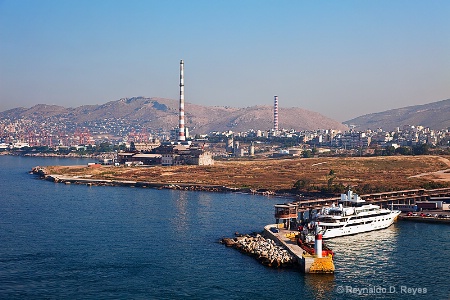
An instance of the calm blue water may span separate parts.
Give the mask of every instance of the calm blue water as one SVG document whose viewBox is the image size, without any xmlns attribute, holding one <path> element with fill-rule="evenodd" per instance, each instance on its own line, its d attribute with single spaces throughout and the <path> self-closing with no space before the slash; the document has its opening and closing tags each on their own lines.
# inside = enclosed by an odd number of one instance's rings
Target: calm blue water
<svg viewBox="0 0 450 300">
<path fill-rule="evenodd" d="M 448 272 L 450 268 L 450 227 L 446 225 L 399 223 L 385 230 L 329 241 L 336 253 L 336 273 L 332 275 L 307 275 L 291 270 L 275 270 L 264 267 L 251 258 L 217 243 L 222 236 L 232 236 L 235 231 L 244 232 L 261 231 L 264 225 L 273 222 L 273 207 L 280 199 L 238 194 L 221 194 L 119 187 L 97 187 L 57 184 L 40 180 L 27 173 L 35 165 L 62 165 L 85 164 L 90 160 L 83 160 L 0 156 L 0 298 L 5 299 L 290 299 L 335 299 L 362 298 L 450 299 Z"/>
</svg>

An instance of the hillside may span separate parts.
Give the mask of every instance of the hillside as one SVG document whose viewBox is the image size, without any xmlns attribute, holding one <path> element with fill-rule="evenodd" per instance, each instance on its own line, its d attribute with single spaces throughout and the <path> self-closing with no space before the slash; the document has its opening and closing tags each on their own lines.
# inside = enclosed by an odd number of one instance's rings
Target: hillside
<svg viewBox="0 0 450 300">
<path fill-rule="evenodd" d="M 28 118 L 39 120 L 50 118 L 61 120 L 69 120 L 74 123 L 79 123 L 99 121 L 106 119 L 119 119 L 125 122 L 138 123 L 149 129 L 156 129 L 170 130 L 178 125 L 178 100 L 155 98 L 135 97 L 112 101 L 102 105 L 87 105 L 74 108 L 65 108 L 60 106 L 40 104 L 29 108 L 17 108 L 6 111 L 0 113 L 0 118 L 16 119 L 21 118 Z M 237 132 L 252 129 L 268 130 L 273 127 L 273 106 L 255 106 L 243 108 L 212 106 L 202 106 L 186 102 L 185 107 L 186 123 L 192 133 L 207 133 L 213 131 L 222 131 L 231 130 Z M 319 128 L 345 130 L 346 126 L 336 121 L 326 117 L 318 113 L 299 108 L 279 108 L 279 128 L 302 130 L 315 130 Z"/>
<path fill-rule="evenodd" d="M 370 129 L 374 130 L 378 128 L 381 128 L 385 130 L 393 130 L 397 127 L 401 127 L 404 125 L 421 125 L 433 129 L 438 130 L 450 127 L 450 99 L 449 99 L 422 105 L 412 106 L 364 115 L 344 122 L 344 124 L 355 126 L 357 130 L 361 130 Z"/>
</svg>

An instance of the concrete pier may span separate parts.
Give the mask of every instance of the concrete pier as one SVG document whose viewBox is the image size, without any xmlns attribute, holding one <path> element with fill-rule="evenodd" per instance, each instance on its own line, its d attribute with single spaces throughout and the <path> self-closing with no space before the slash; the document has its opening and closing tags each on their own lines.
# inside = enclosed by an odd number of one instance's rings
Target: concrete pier
<svg viewBox="0 0 450 300">
<path fill-rule="evenodd" d="M 284 224 L 271 224 L 264 227 L 264 235 L 271 238 L 282 246 L 293 256 L 294 256 L 302 272 L 307 273 L 334 273 L 335 268 L 332 256 L 320 257 L 306 253 L 301 247 L 297 245 L 295 238 L 294 238 L 297 232 L 283 229 L 279 227 Z M 273 232 L 270 228 L 277 228 L 278 232 Z"/>
<path fill-rule="evenodd" d="M 399 220 L 406 221 L 418 222 L 427 223 L 435 223 L 446 224 L 450 224 L 450 218 L 440 218 L 430 217 L 412 216 L 400 215 L 399 218 Z"/>
</svg>

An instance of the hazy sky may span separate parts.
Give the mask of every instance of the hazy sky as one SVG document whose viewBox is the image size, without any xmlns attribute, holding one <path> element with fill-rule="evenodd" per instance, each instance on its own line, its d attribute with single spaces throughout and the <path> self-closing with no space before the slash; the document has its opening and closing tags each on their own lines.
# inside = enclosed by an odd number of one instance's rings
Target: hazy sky
<svg viewBox="0 0 450 300">
<path fill-rule="evenodd" d="M 278 94 L 280 107 L 299 107 L 318 112 L 341 122 L 365 114 L 400 107 L 427 103 L 450 98 L 450 1 L 414 0 L 297 1 L 241 0 L 176 1 L 50 0 L 0 0 L 0 111 L 20 106 L 29 107 L 41 103 L 74 107 L 87 104 L 100 104 L 126 97 L 141 96 L 179 99 L 179 59 L 185 60 L 185 101 L 197 104 L 242 107 L 273 104 L 273 96 Z"/>
</svg>

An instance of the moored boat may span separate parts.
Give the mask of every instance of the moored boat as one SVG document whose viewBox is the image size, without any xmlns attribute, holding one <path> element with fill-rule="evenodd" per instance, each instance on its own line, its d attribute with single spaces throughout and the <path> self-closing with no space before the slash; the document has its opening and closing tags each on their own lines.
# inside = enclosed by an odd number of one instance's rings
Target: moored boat
<svg viewBox="0 0 450 300">
<path fill-rule="evenodd" d="M 326 239 L 355 234 L 387 228 L 397 219 L 401 211 L 382 208 L 379 205 L 367 204 L 356 194 L 349 190 L 347 194 L 342 194 L 341 199 L 337 206 L 325 207 L 317 214 L 315 221 L 318 231 L 322 233 L 323 239 Z"/>
</svg>

